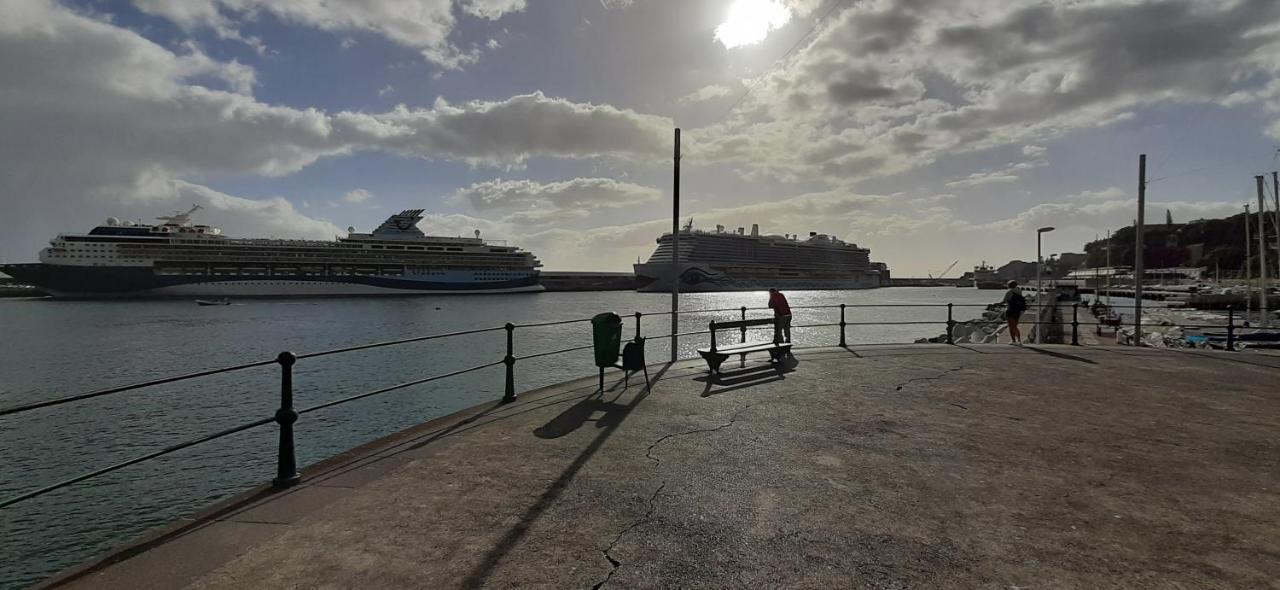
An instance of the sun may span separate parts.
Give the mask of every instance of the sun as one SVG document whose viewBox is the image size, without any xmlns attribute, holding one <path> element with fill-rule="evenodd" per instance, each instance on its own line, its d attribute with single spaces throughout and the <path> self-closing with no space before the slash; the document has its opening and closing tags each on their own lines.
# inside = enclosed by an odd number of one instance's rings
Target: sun
<svg viewBox="0 0 1280 590">
<path fill-rule="evenodd" d="M 791 19 L 791 10 L 779 0 L 736 0 L 729 8 L 726 20 L 715 29 L 715 38 L 727 48 L 731 48 L 758 43 L 766 38 L 770 31 L 780 28 Z"/>
</svg>

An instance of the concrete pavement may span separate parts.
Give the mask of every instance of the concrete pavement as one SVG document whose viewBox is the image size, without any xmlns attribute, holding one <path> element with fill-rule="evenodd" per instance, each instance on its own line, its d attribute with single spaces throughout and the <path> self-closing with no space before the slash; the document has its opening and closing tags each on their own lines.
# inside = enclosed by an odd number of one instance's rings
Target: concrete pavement
<svg viewBox="0 0 1280 590">
<path fill-rule="evenodd" d="M 65 580 L 69 586 L 98 588 L 649 587 L 1267 587 L 1280 577 L 1280 473 L 1275 432 L 1280 431 L 1280 358 L 1255 354 L 1122 348 L 911 345 L 800 350 L 784 372 L 755 362 L 712 383 L 699 360 L 651 370 L 661 375 L 647 396 L 634 377 L 625 391 L 612 372 L 604 396 L 594 395 L 595 376 L 523 395 L 514 405 L 482 407 L 418 427 L 311 469 L 300 487 L 222 506 L 116 563 Z"/>
</svg>

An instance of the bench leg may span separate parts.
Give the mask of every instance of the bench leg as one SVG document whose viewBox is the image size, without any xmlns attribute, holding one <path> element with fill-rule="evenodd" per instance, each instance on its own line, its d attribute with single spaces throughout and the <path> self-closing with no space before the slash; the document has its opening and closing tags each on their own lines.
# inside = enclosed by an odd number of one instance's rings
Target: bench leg
<svg viewBox="0 0 1280 590">
<path fill-rule="evenodd" d="M 713 374 L 718 374 L 720 366 L 728 357 L 721 355 L 714 355 L 716 356 L 711 356 L 706 359 L 708 363 L 710 370 Z"/>
<path fill-rule="evenodd" d="M 646 391 L 651 391 L 651 386 L 647 369 L 647 364 L 643 368 L 646 384 Z"/>
</svg>

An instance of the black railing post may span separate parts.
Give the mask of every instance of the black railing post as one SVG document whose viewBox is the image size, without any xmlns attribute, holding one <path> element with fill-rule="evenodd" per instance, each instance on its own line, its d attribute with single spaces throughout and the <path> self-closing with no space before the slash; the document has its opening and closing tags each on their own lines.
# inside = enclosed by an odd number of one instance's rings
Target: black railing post
<svg viewBox="0 0 1280 590">
<path fill-rule="evenodd" d="M 1079 346 L 1078 335 L 1078 328 L 1079 324 L 1078 319 L 1078 315 L 1079 303 L 1073 303 L 1072 337 L 1072 345 Z"/>
<path fill-rule="evenodd" d="M 747 328 L 744 326 L 740 328 L 741 342 L 746 344 L 747 340 Z M 740 309 L 740 314 L 741 320 L 745 321 L 746 317 L 747 307 L 743 305 Z"/>
<path fill-rule="evenodd" d="M 840 304 L 840 336 L 839 347 L 847 347 L 846 336 L 846 304 Z"/>
<path fill-rule="evenodd" d="M 638 311 L 634 313 L 635 323 L 635 341 L 639 342 L 641 338 L 641 318 L 643 314 Z"/>
<path fill-rule="evenodd" d="M 954 345 L 953 332 L 955 322 L 953 319 L 953 303 L 947 303 L 946 343 L 950 345 Z"/>
<path fill-rule="evenodd" d="M 514 379 L 514 365 L 515 361 L 514 352 L 514 343 L 513 334 L 515 326 L 511 323 L 507 323 L 504 327 L 506 334 L 506 354 L 503 360 L 505 367 L 505 392 L 501 403 L 509 403 L 515 401 L 516 397 Z"/>
<path fill-rule="evenodd" d="M 1234 351 L 1235 336 L 1234 315 L 1234 306 L 1229 305 L 1227 306 L 1228 314 L 1227 335 L 1226 350 L 1230 351 Z"/>
<path fill-rule="evenodd" d="M 292 368 L 296 361 L 296 356 L 288 351 L 279 353 L 277 360 L 281 367 L 281 404 L 275 415 L 275 421 L 280 425 L 277 465 L 277 475 L 273 482 L 273 486 L 280 489 L 291 487 L 301 480 L 297 471 L 293 427 L 298 418 L 298 413 L 293 409 Z"/>
</svg>

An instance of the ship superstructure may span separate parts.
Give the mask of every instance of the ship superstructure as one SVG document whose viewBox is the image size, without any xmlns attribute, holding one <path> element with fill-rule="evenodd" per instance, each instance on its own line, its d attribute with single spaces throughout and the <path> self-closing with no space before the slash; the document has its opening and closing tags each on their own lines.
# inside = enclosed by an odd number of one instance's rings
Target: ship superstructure
<svg viewBox="0 0 1280 590">
<path fill-rule="evenodd" d="M 1006 288 L 1005 283 L 1001 281 L 996 269 L 983 261 L 980 265 L 975 267 L 973 273 L 973 287 L 979 289 L 986 289 L 993 290 Z"/>
<path fill-rule="evenodd" d="M 753 225 L 749 234 L 741 227 L 735 233 L 717 225 L 715 231 L 693 230 L 691 223 L 680 231 L 678 272 L 673 264 L 672 233 L 663 234 L 657 241 L 658 246 L 647 261 L 634 265 L 641 292 L 671 291 L 673 278 L 679 281 L 680 290 L 686 292 L 713 291 L 748 291 L 772 288 L 796 290 L 817 289 L 860 289 L 887 286 L 890 278 L 887 265 L 870 261 L 870 250 L 828 235 L 811 232 L 807 240 L 791 235 L 760 235 L 758 225 Z"/>
<path fill-rule="evenodd" d="M 475 237 L 427 236 L 415 226 L 422 218 L 422 209 L 406 210 L 391 216 L 372 233 L 358 233 L 349 227 L 348 235 L 332 241 L 228 238 L 217 228 L 191 222 L 198 205 L 188 211 L 158 218 L 160 224 L 148 225 L 111 218 L 86 234 L 60 234 L 41 252 L 39 264 L 6 265 L 0 270 L 58 297 L 160 297 L 189 296 L 210 297 L 523 292 L 543 290 L 538 281 L 540 263 L 533 254 L 505 244 L 485 242 L 476 230 Z"/>
</svg>

